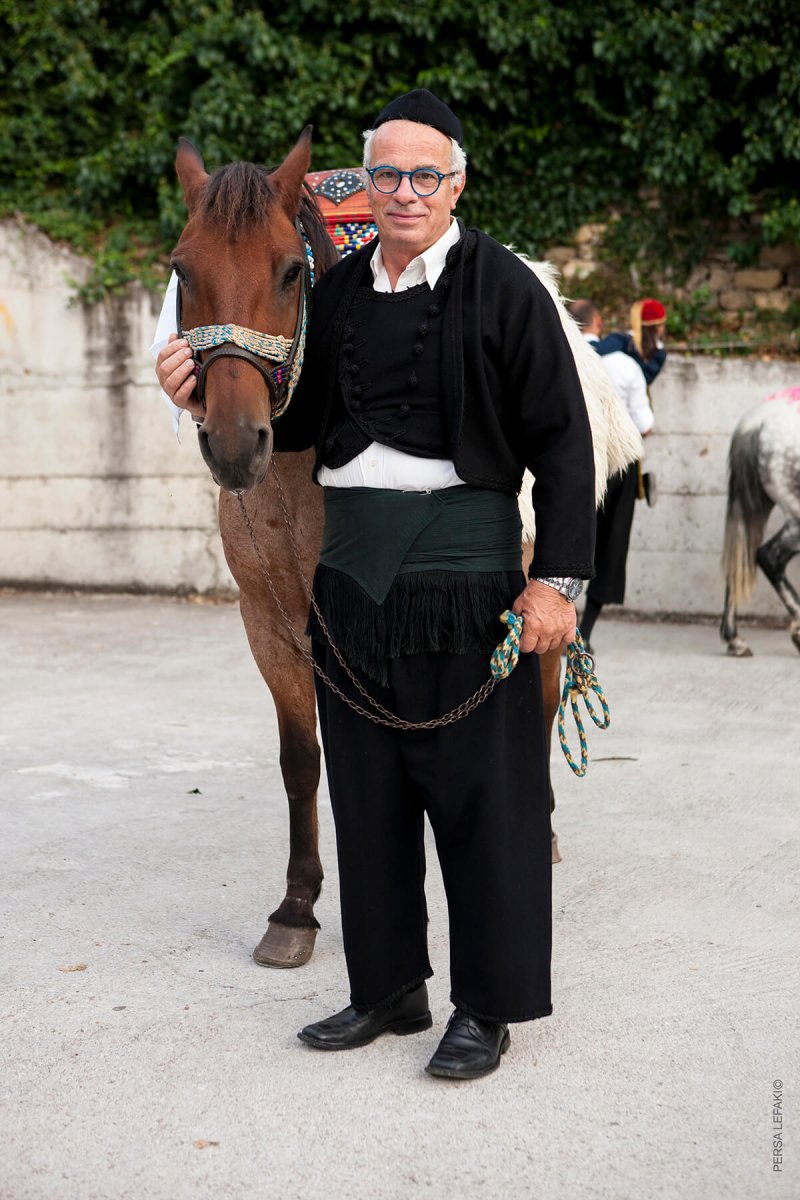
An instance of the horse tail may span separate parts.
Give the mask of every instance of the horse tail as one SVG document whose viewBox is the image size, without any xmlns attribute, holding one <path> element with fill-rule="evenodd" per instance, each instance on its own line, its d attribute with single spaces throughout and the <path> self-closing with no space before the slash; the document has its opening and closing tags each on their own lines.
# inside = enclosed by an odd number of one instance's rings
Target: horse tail
<svg viewBox="0 0 800 1200">
<path fill-rule="evenodd" d="M 748 421 L 737 427 L 732 437 L 728 459 L 728 494 L 722 565 L 734 608 L 739 608 L 747 602 L 754 586 L 757 569 L 756 554 L 762 540 L 765 526 L 773 505 L 761 482 L 758 461 L 760 427 Z"/>
</svg>

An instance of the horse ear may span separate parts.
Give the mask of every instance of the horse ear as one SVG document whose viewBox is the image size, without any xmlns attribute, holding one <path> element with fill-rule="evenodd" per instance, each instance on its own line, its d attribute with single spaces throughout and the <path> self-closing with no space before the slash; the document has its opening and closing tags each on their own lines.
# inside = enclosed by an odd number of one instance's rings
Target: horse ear
<svg viewBox="0 0 800 1200">
<path fill-rule="evenodd" d="M 196 202 L 200 191 L 208 179 L 208 175 L 205 170 L 203 159 L 196 147 L 186 137 L 180 137 L 175 165 L 177 174 L 182 187 L 190 214 Z"/>
<path fill-rule="evenodd" d="M 282 163 L 270 176 L 270 183 L 275 189 L 286 214 L 293 220 L 298 213 L 301 191 L 304 179 L 310 167 L 313 126 L 309 124 L 303 130 L 297 142 Z"/>
</svg>

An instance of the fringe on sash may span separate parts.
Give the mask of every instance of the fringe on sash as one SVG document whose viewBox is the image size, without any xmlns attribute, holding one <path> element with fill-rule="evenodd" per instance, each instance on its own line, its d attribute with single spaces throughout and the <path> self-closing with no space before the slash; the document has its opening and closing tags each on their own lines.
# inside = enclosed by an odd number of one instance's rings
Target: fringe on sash
<svg viewBox="0 0 800 1200">
<path fill-rule="evenodd" d="M 314 579 L 314 593 L 330 634 L 349 666 L 360 671 L 383 686 L 388 686 L 388 663 L 391 658 L 426 652 L 464 653 L 483 650 L 489 656 L 506 631 L 498 617 L 516 599 L 514 572 L 491 573 L 428 571 L 397 575 L 382 605 L 377 604 L 349 575 L 319 564 Z M 326 641 L 312 608 L 307 632 L 321 641 Z"/>
</svg>

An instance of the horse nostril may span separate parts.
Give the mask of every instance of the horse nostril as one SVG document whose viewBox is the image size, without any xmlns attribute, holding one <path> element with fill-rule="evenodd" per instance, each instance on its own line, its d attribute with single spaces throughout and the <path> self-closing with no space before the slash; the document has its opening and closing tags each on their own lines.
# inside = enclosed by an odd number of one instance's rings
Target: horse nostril
<svg viewBox="0 0 800 1200">
<path fill-rule="evenodd" d="M 261 427 L 258 431 L 257 436 L 257 456 L 260 458 L 267 456 L 270 452 L 272 437 L 271 430 L 265 427 Z"/>
</svg>

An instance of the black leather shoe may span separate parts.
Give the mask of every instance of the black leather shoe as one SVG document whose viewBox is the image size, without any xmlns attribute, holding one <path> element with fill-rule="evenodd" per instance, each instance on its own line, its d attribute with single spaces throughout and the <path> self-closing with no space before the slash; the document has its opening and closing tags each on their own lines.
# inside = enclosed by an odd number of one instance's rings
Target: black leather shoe
<svg viewBox="0 0 800 1200">
<path fill-rule="evenodd" d="M 428 1005 L 427 986 L 423 983 L 420 987 L 402 996 L 389 1008 L 370 1012 L 362 1012 L 351 1006 L 324 1020 L 308 1025 L 297 1034 L 298 1038 L 309 1045 L 326 1050 L 343 1050 L 367 1045 L 384 1033 L 393 1032 L 399 1035 L 413 1034 L 431 1028 L 432 1020 Z"/>
<path fill-rule="evenodd" d="M 506 1024 L 487 1021 L 466 1014 L 456 1009 L 451 1017 L 444 1035 L 435 1053 L 425 1069 L 431 1075 L 444 1078 L 469 1080 L 481 1077 L 494 1071 L 499 1066 L 501 1056 L 509 1048 L 510 1036 Z"/>
</svg>

